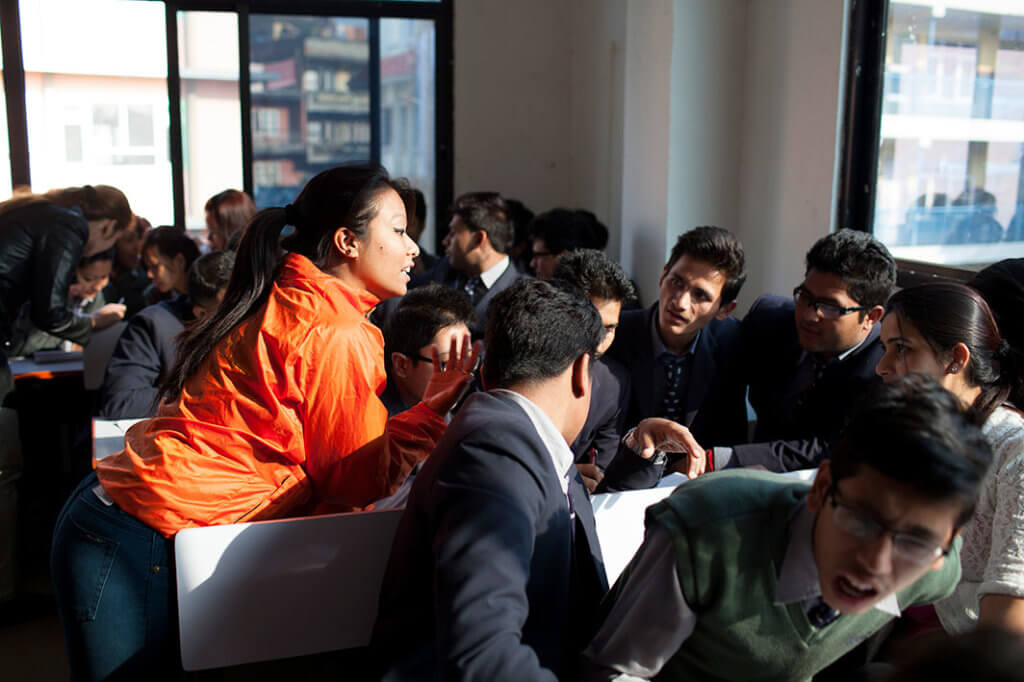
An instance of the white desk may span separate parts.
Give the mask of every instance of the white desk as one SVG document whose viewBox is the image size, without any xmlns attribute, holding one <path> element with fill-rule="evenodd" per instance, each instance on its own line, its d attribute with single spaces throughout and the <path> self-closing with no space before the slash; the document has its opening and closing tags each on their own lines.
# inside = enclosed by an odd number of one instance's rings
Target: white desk
<svg viewBox="0 0 1024 682">
<path fill-rule="evenodd" d="M 124 435 L 132 425 L 144 420 L 140 419 L 112 420 L 92 419 L 93 463 L 119 451 L 124 448 Z"/>
</svg>

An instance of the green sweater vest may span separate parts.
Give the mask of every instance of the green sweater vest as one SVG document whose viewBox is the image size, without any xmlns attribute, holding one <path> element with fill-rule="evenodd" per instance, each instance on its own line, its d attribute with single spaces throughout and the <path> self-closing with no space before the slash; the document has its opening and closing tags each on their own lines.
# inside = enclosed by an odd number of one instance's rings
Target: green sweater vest
<svg viewBox="0 0 1024 682">
<path fill-rule="evenodd" d="M 768 680 L 775 682 L 807 680 L 887 623 L 892 616 L 876 609 L 857 616 L 843 615 L 820 631 L 809 623 L 801 601 L 779 606 L 774 605 L 778 573 L 789 541 L 788 523 L 796 505 L 803 504 L 810 486 L 805 482 L 789 481 L 770 474 L 740 470 L 722 472 L 686 483 L 665 500 L 647 510 L 647 523 L 663 525 L 674 536 L 679 584 L 687 603 L 698 617 L 694 631 L 656 677 L 660 680 Z M 898 594 L 899 607 L 931 603 L 950 594 L 960 577 L 958 542 L 940 570 L 928 573 Z"/>
</svg>

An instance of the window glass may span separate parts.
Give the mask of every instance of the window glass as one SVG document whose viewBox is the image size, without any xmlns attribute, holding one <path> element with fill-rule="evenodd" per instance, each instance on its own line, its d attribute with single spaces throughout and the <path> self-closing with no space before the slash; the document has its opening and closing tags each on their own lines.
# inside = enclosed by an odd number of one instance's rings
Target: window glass
<svg viewBox="0 0 1024 682">
<path fill-rule="evenodd" d="M 2 78 L 3 74 L 2 47 L 0 45 L 0 201 L 10 198 L 12 191 L 12 184 L 10 164 L 5 92 Z"/>
<path fill-rule="evenodd" d="M 435 193 L 435 29 L 432 20 L 381 19 L 380 113 L 381 163 L 394 175 L 408 178 L 411 184 L 425 195 L 428 210 L 423 234 L 419 238 L 420 247 L 434 243 L 437 207 L 433 205 Z"/>
<path fill-rule="evenodd" d="M 369 79 L 369 23 L 368 19 L 263 15 L 250 16 L 250 61 L 254 200 L 259 208 L 290 203 L 306 181 L 317 172 L 348 161 L 365 160 L 371 157 L 371 133 Z"/>
<path fill-rule="evenodd" d="M 889 5 L 879 166 L 874 231 L 898 257 L 954 265 L 981 265 L 1008 257 L 1024 255 L 1024 27 L 1024 3 L 983 3 L 986 11 L 967 9 L 972 3 L 962 2 L 893 0 Z"/>
<path fill-rule="evenodd" d="M 156 224 L 170 224 L 173 220 L 172 184 L 168 142 L 169 122 L 164 3 L 129 0 L 21 0 L 20 7 L 32 188 L 39 193 L 54 188 L 87 184 L 110 184 L 124 191 L 134 211 Z"/>
<path fill-rule="evenodd" d="M 227 189 L 243 189 L 241 119 L 239 84 L 238 20 L 236 13 L 220 12 L 184 11 L 177 13 L 183 145 L 186 226 L 191 230 L 206 230 L 204 205 L 211 196 Z"/>
</svg>

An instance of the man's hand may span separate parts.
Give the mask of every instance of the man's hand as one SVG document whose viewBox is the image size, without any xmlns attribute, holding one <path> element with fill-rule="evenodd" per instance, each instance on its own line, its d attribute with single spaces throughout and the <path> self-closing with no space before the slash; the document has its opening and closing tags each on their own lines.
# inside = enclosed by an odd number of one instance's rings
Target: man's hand
<svg viewBox="0 0 1024 682">
<path fill-rule="evenodd" d="M 581 476 L 583 482 L 589 493 L 593 494 L 598 485 L 604 477 L 604 473 L 596 464 L 590 463 L 583 464 L 578 462 L 576 466 Z"/>
<path fill-rule="evenodd" d="M 633 442 L 626 445 L 646 459 L 653 457 L 656 451 L 686 453 L 688 456 L 673 466 L 671 470 L 686 474 L 692 480 L 707 471 L 707 460 L 705 451 L 697 442 L 688 428 L 668 419 L 650 418 L 640 422 L 631 434 Z"/>
<path fill-rule="evenodd" d="M 482 346 L 481 342 L 472 345 L 470 337 L 467 333 L 461 338 L 452 336 L 448 360 L 443 370 L 436 346 L 431 349 L 434 371 L 421 400 L 433 411 L 443 417 L 451 410 L 462 396 L 470 383 L 477 368 Z"/>
</svg>

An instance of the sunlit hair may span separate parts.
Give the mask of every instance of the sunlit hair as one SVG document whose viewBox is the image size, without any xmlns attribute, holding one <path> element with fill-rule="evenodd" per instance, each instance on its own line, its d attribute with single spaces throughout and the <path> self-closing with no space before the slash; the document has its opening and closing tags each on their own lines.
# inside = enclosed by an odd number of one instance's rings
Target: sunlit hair
<svg viewBox="0 0 1024 682">
<path fill-rule="evenodd" d="M 67 208 L 78 208 L 87 220 L 113 219 L 115 223 L 115 232 L 120 232 L 132 225 L 133 215 L 126 197 L 119 189 L 107 185 L 85 186 L 51 190 L 43 194 L 20 194 L 7 201 L 0 203 L 0 215 L 12 210 L 31 204 L 47 202 Z"/>
</svg>

